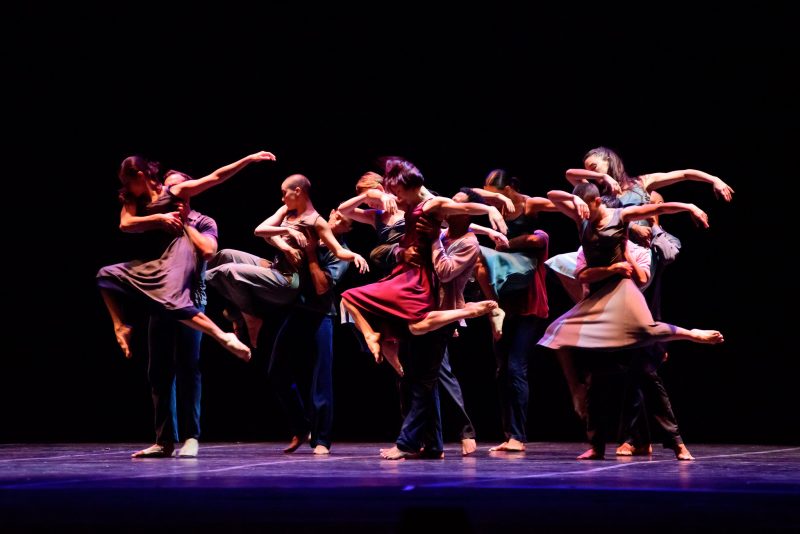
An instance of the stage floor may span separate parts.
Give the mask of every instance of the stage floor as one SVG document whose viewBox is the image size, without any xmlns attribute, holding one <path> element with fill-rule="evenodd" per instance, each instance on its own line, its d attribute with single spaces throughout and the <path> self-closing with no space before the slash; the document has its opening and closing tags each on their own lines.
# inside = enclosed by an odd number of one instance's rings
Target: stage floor
<svg viewBox="0 0 800 534">
<path fill-rule="evenodd" d="M 459 444 L 448 444 L 444 460 L 382 461 L 377 451 L 387 443 L 335 443 L 330 456 L 314 456 L 306 445 L 291 455 L 282 453 L 283 443 L 202 443 L 198 458 L 130 459 L 130 453 L 148 444 L 0 444 L 0 528 L 3 532 L 62 529 L 89 531 L 165 531 L 180 528 L 231 532 L 270 531 L 426 532 L 444 522 L 446 532 L 500 532 L 504 527 L 538 532 L 567 530 L 677 532 L 729 530 L 796 531 L 800 526 L 800 447 L 753 445 L 690 445 L 695 462 L 676 462 L 671 451 L 656 448 L 652 457 L 615 458 L 611 446 L 605 461 L 578 461 L 574 458 L 586 448 L 582 443 L 530 443 L 525 453 L 489 453 L 490 444 L 480 443 L 477 454 L 461 458 Z"/>
</svg>

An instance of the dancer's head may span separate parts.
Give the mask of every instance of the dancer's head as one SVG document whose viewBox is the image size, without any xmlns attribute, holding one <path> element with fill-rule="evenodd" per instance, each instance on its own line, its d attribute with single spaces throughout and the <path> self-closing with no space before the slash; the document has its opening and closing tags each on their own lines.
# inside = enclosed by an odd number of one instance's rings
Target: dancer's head
<svg viewBox="0 0 800 534">
<path fill-rule="evenodd" d="M 589 220 L 594 221 L 602 214 L 605 207 L 602 200 L 599 190 L 596 184 L 589 182 L 577 184 L 571 193 L 580 198 L 587 204 L 590 213 Z"/>
<path fill-rule="evenodd" d="M 618 154 L 609 148 L 600 146 L 592 149 L 587 152 L 583 158 L 584 168 L 598 173 L 607 174 L 616 180 L 621 186 L 631 180 L 626 172 L 622 161 Z"/>
<path fill-rule="evenodd" d="M 372 189 L 376 189 L 382 192 L 386 192 L 383 186 L 383 177 L 376 173 L 370 171 L 361 176 L 356 185 L 356 192 L 360 195 Z M 381 209 L 383 205 L 380 199 L 379 199 L 369 197 L 365 199 L 365 203 L 374 209 Z"/>
<path fill-rule="evenodd" d="M 170 169 L 164 173 L 164 180 L 163 185 L 169 187 L 192 179 L 193 178 L 189 175 L 180 171 Z"/>
<path fill-rule="evenodd" d="M 401 158 L 390 158 L 385 161 L 384 186 L 387 192 L 393 194 L 408 207 L 416 204 L 419 194 L 419 190 L 424 186 L 424 178 L 421 172 L 410 162 Z"/>
<path fill-rule="evenodd" d="M 300 202 L 307 200 L 309 197 L 311 185 L 309 180 L 304 175 L 298 174 L 293 174 L 286 178 L 281 185 L 282 201 L 289 209 L 296 209 Z"/>
<path fill-rule="evenodd" d="M 510 196 L 513 194 L 512 191 L 518 193 L 520 188 L 520 181 L 515 177 L 511 176 L 508 172 L 503 169 L 495 169 L 490 172 L 485 179 L 484 188 L 485 190 Z"/>
<path fill-rule="evenodd" d="M 352 220 L 346 217 L 337 209 L 332 209 L 329 216 L 328 223 L 329 226 L 334 235 L 339 236 L 346 234 L 352 229 Z"/>
<path fill-rule="evenodd" d="M 452 198 L 453 201 L 460 203 L 471 203 L 484 204 L 486 203 L 483 197 L 472 189 L 467 187 L 462 187 Z M 457 214 L 459 215 L 451 214 L 446 217 L 449 226 L 458 233 L 465 232 L 468 228 L 473 216 L 464 214 L 465 215 Z"/>
<path fill-rule="evenodd" d="M 122 202 L 129 202 L 143 196 L 151 190 L 159 191 L 161 187 L 161 183 L 159 179 L 159 164 L 149 160 L 139 155 L 134 155 L 124 159 L 119 170 L 118 176 L 122 184 L 122 187 L 119 192 L 119 197 Z"/>
</svg>

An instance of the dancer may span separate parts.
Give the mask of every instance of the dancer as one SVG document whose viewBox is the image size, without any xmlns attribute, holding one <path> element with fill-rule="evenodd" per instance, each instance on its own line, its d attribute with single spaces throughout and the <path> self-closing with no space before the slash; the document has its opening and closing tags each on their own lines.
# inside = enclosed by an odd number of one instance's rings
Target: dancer
<svg viewBox="0 0 800 534">
<path fill-rule="evenodd" d="M 460 386 L 449 366 L 449 342 L 453 339 L 454 323 L 432 333 L 401 342 L 403 359 L 409 373 L 400 379 L 403 422 L 400 434 L 394 447 L 380 450 L 382 458 L 393 460 L 408 458 L 443 458 L 443 442 L 439 393 L 439 386 L 443 386 L 456 403 L 461 421 L 460 439 L 462 457 L 476 452 L 475 430 L 464 406 L 464 401 Z M 438 310 L 464 309 L 466 305 L 463 293 L 479 254 L 478 240 L 470 230 L 470 214 L 451 214 L 446 217 L 448 228 L 440 232 L 438 226 L 431 225 L 424 217 L 419 218 L 415 227 L 416 233 L 432 238 L 432 264 L 439 283 L 436 299 Z M 469 188 L 462 188 L 453 198 L 453 202 L 484 204 L 482 198 Z M 403 249 L 403 263 L 422 265 L 426 260 L 414 246 Z M 466 326 L 462 318 L 458 325 Z"/>
<path fill-rule="evenodd" d="M 333 235 L 327 222 L 315 209 L 310 197 L 311 182 L 302 174 L 293 174 L 284 180 L 281 187 L 283 205 L 255 229 L 254 233 L 278 249 L 279 253 L 271 261 L 249 253 L 232 249 L 223 249 L 211 260 L 207 274 L 208 283 L 218 291 L 230 304 L 227 315 L 235 319 L 240 315 L 246 324 L 247 340 L 253 348 L 257 348 L 263 320 L 261 316 L 264 304 L 284 306 L 294 302 L 299 293 L 302 282 L 301 278 L 306 260 L 304 251 L 309 239 L 320 239 L 338 259 L 355 263 L 361 273 L 369 269 L 363 257 L 342 247 Z"/>
<path fill-rule="evenodd" d="M 463 318 L 475 317 L 488 313 L 498 305 L 490 300 L 467 304 L 465 308 L 458 310 L 435 310 L 432 286 L 432 268 L 428 259 L 423 265 L 398 264 L 388 276 L 377 282 L 345 291 L 342 295 L 343 303 L 355 322 L 376 362 L 380 363 L 384 357 L 380 342 L 409 332 L 415 335 L 421 335 Z M 423 188 L 424 178 L 418 169 L 409 162 L 401 159 L 394 159 L 387 163 L 386 181 L 387 189 L 396 196 L 401 208 L 405 211 L 406 229 L 400 244 L 404 248 L 414 246 L 418 247 L 423 257 L 430 258 L 430 241 L 417 234 L 414 223 L 421 217 L 430 218 L 438 226 L 444 216 L 451 214 L 488 214 L 494 227 L 505 234 L 506 226 L 497 208 L 482 204 L 458 203 L 444 197 L 435 197 Z M 389 362 L 400 376 L 404 372 L 398 359 L 386 353 L 393 360 Z M 370 322 L 380 321 L 381 333 L 376 332 Z"/>
<path fill-rule="evenodd" d="M 536 287 L 533 283 L 538 265 L 538 257 L 543 246 L 540 236 L 535 233 L 536 218 L 540 212 L 553 212 L 558 210 L 549 199 L 541 197 L 533 197 L 520 193 L 520 181 L 502 169 L 495 169 L 487 175 L 484 186 L 474 190 L 493 204 L 501 208 L 508 227 L 508 243 L 495 243 L 494 249 L 481 245 L 481 256 L 475 271 L 476 278 L 485 297 L 496 300 L 507 294 L 517 294 L 517 300 L 524 297 L 516 291 Z M 498 308 L 492 311 L 490 323 L 494 340 L 499 340 L 503 334 L 503 325 L 506 312 L 502 303 Z"/>
<path fill-rule="evenodd" d="M 159 312 L 175 318 L 190 327 L 209 335 L 226 349 L 245 361 L 250 359 L 250 349 L 239 341 L 235 334 L 222 331 L 215 323 L 193 304 L 191 297 L 191 280 L 197 268 L 197 258 L 195 248 L 187 234 L 180 216 L 180 206 L 194 196 L 229 179 L 253 162 L 275 161 L 273 153 L 262 151 L 250 155 L 215 171 L 209 175 L 195 180 L 187 180 L 170 187 L 163 187 L 158 175 L 158 164 L 139 156 L 131 156 L 122 161 L 118 176 L 123 185 L 119 198 L 123 205 L 120 216 L 120 230 L 127 232 L 140 232 L 157 229 L 171 233 L 166 244 L 161 232 L 153 232 L 158 250 L 149 261 L 139 260 L 107 266 L 100 269 L 97 275 L 97 282 L 102 296 L 113 322 L 116 338 L 126 358 L 131 358 L 130 342 L 132 333 L 126 309 L 133 301 L 140 300 Z"/>
<path fill-rule="evenodd" d="M 602 194 L 613 194 L 619 196 L 624 207 L 634 205 L 643 205 L 650 202 L 649 194 L 656 190 L 681 181 L 698 181 L 711 184 L 717 198 L 730 202 L 735 191 L 719 178 L 703 171 L 691 169 L 645 174 L 637 176 L 628 176 L 622 160 L 614 150 L 601 146 L 588 151 L 584 157 L 584 169 L 570 169 L 566 171 L 566 178 L 573 186 L 588 181 L 596 183 Z M 631 239 L 638 244 L 648 247 L 651 235 L 650 224 L 647 220 L 639 220 L 630 228 Z"/>
<path fill-rule="evenodd" d="M 183 446 L 175 453 L 180 459 L 197 457 L 199 449 L 201 402 L 201 371 L 199 366 L 202 332 L 161 314 L 154 313 L 149 316 L 148 333 L 148 377 L 154 409 L 155 430 L 156 438 L 154 445 L 131 454 L 135 458 L 160 458 L 172 456 L 175 442 L 183 440 Z M 217 251 L 217 223 L 211 218 L 191 209 L 187 203 L 183 206 L 186 210 L 184 229 L 198 253 L 198 266 L 192 281 L 192 302 L 203 312 L 207 303 L 205 277 L 206 261 Z M 164 186 L 169 187 L 192 178 L 178 171 L 170 170 L 165 173 Z"/>
<path fill-rule="evenodd" d="M 626 228 L 629 222 L 661 214 L 688 211 L 696 221 L 708 228 L 707 215 L 693 204 L 672 202 L 656 205 L 632 206 L 611 210 L 602 204 L 597 186 L 591 182 L 577 185 L 573 194 L 562 191 L 550 191 L 548 196 L 561 211 L 571 217 L 577 224 L 588 267 L 603 267 L 616 272 L 606 280 L 590 283 L 590 295 L 553 322 L 538 343 L 551 349 L 574 348 L 598 350 L 614 350 L 644 346 L 659 342 L 683 340 L 712 344 L 724 342 L 722 334 L 715 330 L 686 329 L 678 326 L 654 321 L 642 294 L 631 280 L 618 270 L 617 264 L 624 261 Z M 603 459 L 605 450 L 605 431 L 595 405 L 595 386 L 590 380 L 587 385 L 587 434 L 591 447 L 578 459 Z M 588 361 L 596 362 L 604 358 L 598 354 Z"/>
<path fill-rule="evenodd" d="M 295 452 L 310 435 L 310 444 L 315 455 L 330 454 L 332 439 L 333 413 L 333 322 L 337 309 L 335 288 L 344 275 L 350 263 L 337 258 L 325 245 L 309 238 L 305 251 L 311 283 L 304 286 L 297 302 L 291 309 L 278 331 L 273 345 L 268 372 L 270 382 L 288 418 L 292 437 L 290 444 L 283 451 L 287 453 Z M 309 354 L 313 363 L 308 395 L 309 403 L 304 402 L 295 375 L 299 355 Z M 336 210 L 332 210 L 328 222 L 332 233 L 342 245 L 347 247 L 343 239 L 353 224 Z"/>
</svg>

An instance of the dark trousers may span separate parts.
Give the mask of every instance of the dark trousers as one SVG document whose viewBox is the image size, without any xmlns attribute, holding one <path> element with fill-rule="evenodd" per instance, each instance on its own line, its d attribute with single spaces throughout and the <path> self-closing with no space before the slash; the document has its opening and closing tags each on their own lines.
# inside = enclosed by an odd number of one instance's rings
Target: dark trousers
<svg viewBox="0 0 800 534">
<path fill-rule="evenodd" d="M 459 428 L 459 440 L 474 439 L 476 435 L 474 427 L 470 418 L 466 411 L 463 395 L 459 382 L 452 370 L 449 360 L 449 347 L 445 347 L 444 356 L 441 363 L 439 373 L 439 382 L 436 387 L 437 410 L 441 420 L 441 402 L 442 392 L 455 404 L 458 420 L 457 424 Z M 401 408 L 401 415 L 404 419 L 410 407 L 410 388 L 405 378 L 399 378 L 399 385 Z"/>
<path fill-rule="evenodd" d="M 201 383 L 201 375 L 199 363 L 202 333 L 175 320 L 161 315 L 150 315 L 148 330 L 149 355 L 148 374 L 154 408 L 154 418 L 156 437 L 156 443 L 164 445 L 191 438 L 199 439 L 200 433 Z"/>
<path fill-rule="evenodd" d="M 628 388 L 625 398 L 620 425 L 619 443 L 626 442 L 638 447 L 642 447 L 651 444 L 651 437 L 649 421 L 652 420 L 661 435 L 663 445 L 669 449 L 683 443 L 678 428 L 677 420 L 672 409 L 670 400 L 662 380 L 657 371 L 663 359 L 664 350 L 660 344 L 637 351 L 630 365 Z"/>
<path fill-rule="evenodd" d="M 402 423 L 401 430 L 395 443 L 401 451 L 417 453 L 424 447 L 426 453 L 434 456 L 444 450 L 438 394 L 438 385 L 440 373 L 440 367 L 446 351 L 448 339 L 452 336 L 453 328 L 448 326 L 420 336 L 409 336 L 400 340 L 399 355 L 404 369 L 406 386 L 408 390 L 408 408 Z"/>
<path fill-rule="evenodd" d="M 541 319 L 533 316 L 507 316 L 504 322 L 503 335 L 499 341 L 494 344 L 494 351 L 496 362 L 496 379 L 500 403 L 503 429 L 506 439 L 515 439 L 521 442 L 526 442 L 526 428 L 529 394 L 528 375 L 528 358 L 541 334 L 539 330 Z"/>
<path fill-rule="evenodd" d="M 601 452 L 605 450 L 606 441 L 610 435 L 618 430 L 619 413 L 621 413 L 624 393 L 627 389 L 628 367 L 632 356 L 630 351 L 621 350 L 612 352 L 596 351 L 581 351 L 576 354 L 579 368 L 584 370 L 584 379 L 586 395 L 586 427 L 587 439 L 593 449 Z"/>
<path fill-rule="evenodd" d="M 275 338 L 268 369 L 269 381 L 288 419 L 292 436 L 304 437 L 310 430 L 312 447 L 320 445 L 330 448 L 332 441 L 333 409 L 333 317 L 317 312 L 293 307 L 279 329 Z M 309 386 L 309 404 L 308 409 L 298 386 L 297 370 L 309 360 L 301 361 L 297 359 L 302 355 L 308 355 L 313 363 L 312 375 Z M 313 337 L 309 337 L 309 331 L 314 332 Z"/>
</svg>

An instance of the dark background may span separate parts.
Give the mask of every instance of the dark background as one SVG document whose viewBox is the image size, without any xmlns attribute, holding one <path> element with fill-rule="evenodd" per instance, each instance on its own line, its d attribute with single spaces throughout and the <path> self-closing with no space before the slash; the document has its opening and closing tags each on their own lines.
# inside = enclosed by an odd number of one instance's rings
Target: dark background
<svg viewBox="0 0 800 534">
<path fill-rule="evenodd" d="M 566 185 L 564 169 L 578 167 L 587 149 L 603 144 L 619 152 L 631 174 L 694 168 L 719 176 L 737 191 L 731 204 L 715 199 L 710 186 L 693 182 L 665 188 L 665 198 L 696 203 L 709 213 L 711 229 L 696 229 L 684 213 L 663 221 L 683 242 L 683 253 L 666 278 L 664 319 L 681 326 L 720 329 L 727 341 L 718 347 L 673 342 L 663 373 L 687 442 L 797 443 L 796 379 L 794 241 L 788 238 L 795 211 L 793 140 L 797 139 L 797 86 L 790 81 L 799 62 L 786 8 L 708 13 L 674 5 L 647 12 L 572 5 L 558 11 L 506 9 L 456 10 L 443 15 L 407 7 L 362 11 L 300 7 L 154 9 L 116 4 L 81 8 L 36 5 L 8 13 L 4 38 L 5 237 L 2 294 L 6 307 L 0 369 L 0 441 L 147 441 L 153 438 L 144 348 L 129 362 L 122 357 L 93 277 L 100 266 L 130 259 L 129 238 L 118 231 L 117 168 L 124 156 L 139 152 L 198 177 L 259 149 L 274 151 L 279 161 L 250 167 L 226 184 L 193 200 L 194 207 L 214 217 L 220 226 L 220 246 L 266 254 L 266 245 L 251 230 L 280 206 L 279 183 L 290 173 L 301 172 L 312 180 L 314 204 L 322 214 L 352 195 L 355 180 L 383 154 L 403 155 L 417 164 L 434 190 L 449 196 L 461 185 L 479 186 L 490 169 L 504 167 L 522 179 L 524 192 L 535 196 Z M 285 421 L 265 384 L 262 355 L 245 365 L 208 340 L 203 341 L 203 440 L 287 440 Z M 392 441 L 400 427 L 392 371 L 358 352 L 353 335 L 341 326 L 336 331 L 336 440 Z M 473 320 L 452 357 L 482 442 L 501 439 L 488 324 Z M 583 440 L 553 355 L 537 350 L 531 357 L 530 440 Z M 577 248 L 575 226 L 560 214 L 545 214 L 540 223 L 551 235 L 551 255 Z M 566 309 L 565 296 L 551 286 L 553 318 Z M 353 235 L 353 246 L 369 246 L 371 231 L 361 228 Z M 213 290 L 208 313 L 227 329 Z M 447 439 L 457 439 L 444 411 Z"/>
</svg>

